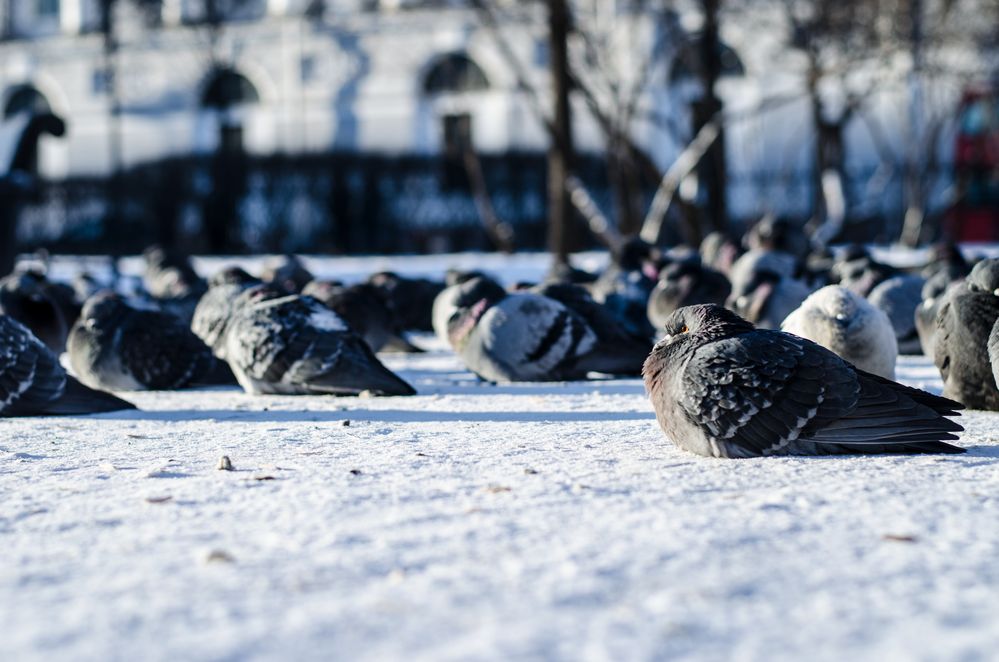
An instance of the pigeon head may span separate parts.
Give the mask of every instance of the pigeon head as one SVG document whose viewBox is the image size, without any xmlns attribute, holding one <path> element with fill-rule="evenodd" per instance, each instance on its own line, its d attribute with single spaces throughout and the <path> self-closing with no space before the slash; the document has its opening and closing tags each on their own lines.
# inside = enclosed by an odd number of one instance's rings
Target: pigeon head
<svg viewBox="0 0 999 662">
<path fill-rule="evenodd" d="M 809 297 L 813 302 L 815 314 L 824 317 L 841 329 L 847 329 L 856 323 L 866 309 L 863 304 L 864 300 L 858 295 L 842 286 L 830 285 L 819 290 Z"/>
<path fill-rule="evenodd" d="M 454 347 L 461 347 L 465 343 L 475 326 L 487 310 L 507 296 L 506 291 L 496 282 L 488 278 L 477 277 L 467 281 L 460 285 L 457 296 L 454 301 L 454 311 L 447 323 L 447 329 L 448 339 Z"/>
<path fill-rule="evenodd" d="M 284 290 L 270 283 L 261 283 L 245 289 L 233 302 L 233 311 L 239 310 L 245 306 L 255 305 L 267 301 L 289 296 Z"/>
<path fill-rule="evenodd" d="M 629 271 L 635 271 L 642 270 L 643 266 L 646 261 L 653 260 L 658 257 L 658 252 L 654 247 L 637 236 L 631 236 L 621 242 L 613 252 L 613 260 L 623 269 Z"/>
<path fill-rule="evenodd" d="M 81 312 L 81 319 L 86 321 L 88 325 L 93 326 L 116 321 L 128 310 L 129 306 L 124 297 L 111 290 L 104 289 L 98 292 L 86 300 Z"/>
<path fill-rule="evenodd" d="M 967 278 L 968 289 L 972 291 L 990 293 L 999 296 L 999 259 L 994 258 L 990 259 L 985 259 L 977 263 L 972 269 Z"/>
<path fill-rule="evenodd" d="M 716 304 L 699 304 L 680 308 L 668 316 L 663 329 L 665 334 L 655 346 L 645 364 L 643 371 L 648 381 L 651 372 L 660 372 L 663 363 L 675 361 L 689 355 L 706 343 L 753 331 L 755 327 L 749 322 L 730 310 Z"/>
</svg>

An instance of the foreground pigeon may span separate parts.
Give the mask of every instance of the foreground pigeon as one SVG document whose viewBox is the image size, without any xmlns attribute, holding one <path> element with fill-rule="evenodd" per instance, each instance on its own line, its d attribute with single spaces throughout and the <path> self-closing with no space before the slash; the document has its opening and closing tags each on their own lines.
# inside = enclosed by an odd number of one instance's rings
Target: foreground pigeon
<svg viewBox="0 0 999 662">
<path fill-rule="evenodd" d="M 999 259 L 983 261 L 976 265 L 967 278 L 965 290 L 950 293 L 938 310 L 933 345 L 935 363 L 944 381 L 944 395 L 960 402 L 969 408 L 999 411 L 999 391 L 988 356 L 988 340 L 999 315 Z"/>
<path fill-rule="evenodd" d="M 257 394 L 356 394 L 366 391 L 380 395 L 414 395 L 415 389 L 382 365 L 361 337 L 352 331 L 343 319 L 312 297 L 296 295 L 274 296 L 274 290 L 265 285 L 248 288 L 235 300 L 230 317 L 225 324 L 223 354 L 245 391 Z"/>
<path fill-rule="evenodd" d="M 810 341 L 783 332 L 757 329 L 750 323 L 724 308 L 711 304 L 681 308 L 667 321 L 665 337 L 656 346 L 646 362 L 642 373 L 660 425 L 667 436 L 681 448 L 708 457 L 752 457 L 766 455 L 813 455 L 855 453 L 958 453 L 964 450 L 949 444 L 963 428 L 949 417 L 957 415 L 958 403 L 863 372 L 826 349 Z"/>
<path fill-rule="evenodd" d="M 183 322 L 172 315 L 158 310 L 133 307 L 123 296 L 104 290 L 85 302 L 80 318 L 71 329 L 67 349 L 72 369 L 82 382 L 94 388 L 109 390 L 172 390 L 211 385 L 236 384 L 235 379 L 228 367 L 214 357 L 211 350 Z"/>
<path fill-rule="evenodd" d="M 6 315 L 0 315 L 0 416 L 63 415 L 77 415 L 133 409 L 133 405 L 110 394 L 88 388 L 66 373 L 55 355 L 23 325 Z"/>
<path fill-rule="evenodd" d="M 639 368 L 633 345 L 622 346 L 601 342 L 601 337 L 581 316 L 565 305 L 553 299 L 531 293 L 508 294 L 493 283 L 479 279 L 474 279 L 459 286 L 460 291 L 455 303 L 456 311 L 447 322 L 449 341 L 469 369 L 484 379 L 497 382 L 578 380 L 586 378 L 590 371 L 610 374 L 637 374 Z"/>
<path fill-rule="evenodd" d="M 850 290 L 838 285 L 829 285 L 811 294 L 798 309 L 788 315 L 781 326 L 782 330 L 812 341 L 832 351 L 858 368 L 888 379 L 893 379 L 898 351 L 894 329 L 886 314 Z"/>
</svg>

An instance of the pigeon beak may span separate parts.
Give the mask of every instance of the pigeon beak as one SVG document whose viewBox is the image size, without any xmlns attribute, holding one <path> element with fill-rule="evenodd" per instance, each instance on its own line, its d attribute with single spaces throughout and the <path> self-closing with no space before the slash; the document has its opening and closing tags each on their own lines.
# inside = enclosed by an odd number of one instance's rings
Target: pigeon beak
<svg viewBox="0 0 999 662">
<path fill-rule="evenodd" d="M 996 288 L 993 292 L 994 295 L 999 296 L 999 288 Z"/>
</svg>

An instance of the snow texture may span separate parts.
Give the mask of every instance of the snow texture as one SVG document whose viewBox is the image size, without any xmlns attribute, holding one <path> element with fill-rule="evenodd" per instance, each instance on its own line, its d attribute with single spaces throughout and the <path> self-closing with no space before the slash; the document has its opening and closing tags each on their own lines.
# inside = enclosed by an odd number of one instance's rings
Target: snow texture
<svg viewBox="0 0 999 662">
<path fill-rule="evenodd" d="M 971 411 L 964 417 L 966 456 L 705 459 L 678 450 L 661 434 L 639 380 L 503 385 L 480 383 L 429 335 L 416 341 L 435 350 L 423 355 L 382 357 L 421 393 L 412 398 L 255 397 L 234 389 L 128 394 L 143 410 L 77 418 L 0 419 L 0 660 L 468 659 L 987 660 L 999 647 L 999 415 Z M 899 379 L 940 393 L 939 375 L 926 358 L 901 357 Z M 230 457 L 234 471 L 217 470 L 222 456 Z"/>
</svg>

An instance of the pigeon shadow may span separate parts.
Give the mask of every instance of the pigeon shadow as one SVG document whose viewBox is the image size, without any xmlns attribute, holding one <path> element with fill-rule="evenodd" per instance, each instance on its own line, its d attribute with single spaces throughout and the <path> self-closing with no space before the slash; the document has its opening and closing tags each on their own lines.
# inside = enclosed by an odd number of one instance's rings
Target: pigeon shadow
<svg viewBox="0 0 999 662">
<path fill-rule="evenodd" d="M 260 422 L 340 422 L 347 420 L 362 422 L 424 423 L 435 422 L 495 422 L 499 423 L 516 422 L 600 422 L 654 420 L 653 412 L 591 411 L 587 412 L 571 411 L 475 411 L 457 412 L 395 409 L 379 410 L 360 409 L 331 411 L 289 410 L 248 411 L 226 410 L 192 410 L 160 410 L 146 411 L 134 410 L 104 414 L 100 418 L 112 420 L 179 422 L 202 421 L 259 423 Z"/>
</svg>

